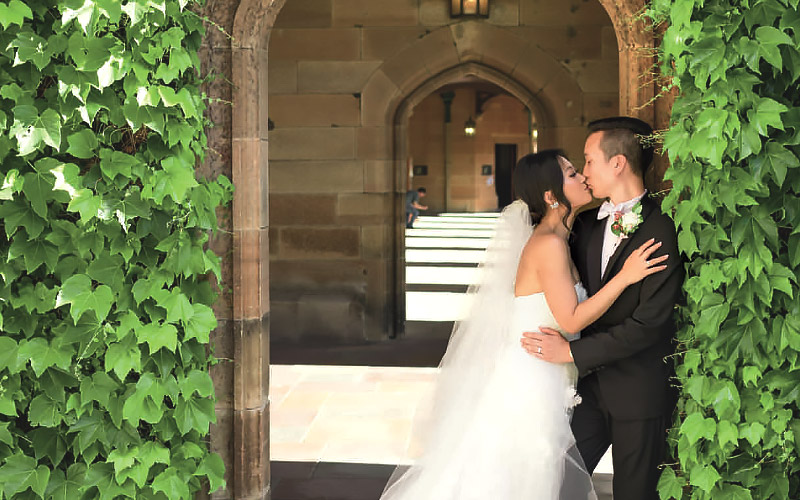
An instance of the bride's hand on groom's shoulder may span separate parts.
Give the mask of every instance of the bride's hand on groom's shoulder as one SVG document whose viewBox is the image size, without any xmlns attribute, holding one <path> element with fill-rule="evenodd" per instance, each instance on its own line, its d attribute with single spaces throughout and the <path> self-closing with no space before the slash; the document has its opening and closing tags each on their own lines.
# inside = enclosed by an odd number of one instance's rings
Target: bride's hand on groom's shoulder
<svg viewBox="0 0 800 500">
<path fill-rule="evenodd" d="M 524 332 L 521 341 L 522 347 L 530 354 L 535 357 L 551 363 L 568 363 L 573 361 L 570 352 L 569 342 L 566 341 L 559 332 L 553 329 L 545 327 L 540 327 L 540 332 Z"/>
</svg>

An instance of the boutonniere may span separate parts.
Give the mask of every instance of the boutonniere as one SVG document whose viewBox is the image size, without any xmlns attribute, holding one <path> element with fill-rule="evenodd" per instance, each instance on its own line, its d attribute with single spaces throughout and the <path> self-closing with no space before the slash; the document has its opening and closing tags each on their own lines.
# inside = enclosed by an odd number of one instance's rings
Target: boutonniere
<svg viewBox="0 0 800 500">
<path fill-rule="evenodd" d="M 632 207 L 631 211 L 624 214 L 620 212 L 614 212 L 614 219 L 611 226 L 611 232 L 618 237 L 627 238 L 639 227 L 643 220 L 641 213 L 642 211 L 642 205 L 640 200 Z"/>
</svg>

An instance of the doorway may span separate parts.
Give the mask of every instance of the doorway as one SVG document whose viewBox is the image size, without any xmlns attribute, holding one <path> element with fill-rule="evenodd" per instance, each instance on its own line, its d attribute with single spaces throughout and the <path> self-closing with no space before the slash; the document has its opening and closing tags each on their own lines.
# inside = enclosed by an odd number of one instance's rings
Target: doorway
<svg viewBox="0 0 800 500">
<path fill-rule="evenodd" d="M 495 178 L 495 190 L 497 195 L 498 207 L 501 210 L 513 202 L 513 197 L 512 174 L 517 161 L 517 144 L 495 144 L 494 150 Z"/>
</svg>

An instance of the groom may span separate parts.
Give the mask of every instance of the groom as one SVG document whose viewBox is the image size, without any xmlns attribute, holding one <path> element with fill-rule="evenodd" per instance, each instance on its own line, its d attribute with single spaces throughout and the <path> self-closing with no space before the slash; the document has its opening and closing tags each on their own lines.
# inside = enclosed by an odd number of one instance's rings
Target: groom
<svg viewBox="0 0 800 500">
<path fill-rule="evenodd" d="M 572 427 L 579 451 L 590 474 L 611 444 L 614 470 L 613 491 L 615 500 L 658 500 L 656 488 L 660 472 L 658 468 L 665 457 L 666 436 L 677 394 L 668 381 L 673 374 L 672 359 L 664 359 L 674 352 L 673 339 L 676 332 L 672 317 L 683 281 L 684 269 L 679 255 L 674 223 L 646 193 L 643 177 L 653 158 L 653 147 L 641 145 L 640 137 L 652 135 L 652 128 L 641 120 L 627 117 L 615 117 L 591 122 L 584 150 L 586 160 L 583 173 L 594 197 L 607 200 L 601 207 L 579 214 L 574 225 L 570 250 L 582 281 L 592 296 L 620 270 L 627 257 L 651 237 L 663 244 L 652 258 L 668 253 L 667 268 L 627 288 L 607 313 L 582 332 L 580 340 L 568 343 L 554 330 L 541 327 L 541 332 L 525 333 L 522 342 L 525 349 L 534 356 L 555 363 L 574 362 L 579 372 L 578 392 L 583 400 L 574 410 Z"/>
</svg>

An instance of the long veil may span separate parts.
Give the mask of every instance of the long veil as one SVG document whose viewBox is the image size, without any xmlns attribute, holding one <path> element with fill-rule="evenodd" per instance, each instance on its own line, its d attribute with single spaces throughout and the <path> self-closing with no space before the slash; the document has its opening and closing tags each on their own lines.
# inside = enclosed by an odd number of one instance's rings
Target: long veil
<svg viewBox="0 0 800 500">
<path fill-rule="evenodd" d="M 487 249 L 483 263 L 479 267 L 479 280 L 468 288 L 466 316 L 454 326 L 446 352 L 439 366 L 439 373 L 433 394 L 420 407 L 415 418 L 410 442 L 422 445 L 422 453 L 410 467 L 398 467 L 385 488 L 381 500 L 463 499 L 480 498 L 479 492 L 463 491 L 469 481 L 440 472 L 453 458 L 473 455 L 475 449 L 464 449 L 465 433 L 471 426 L 487 391 L 498 390 L 487 386 L 487 382 L 498 369 L 502 353 L 508 352 L 512 343 L 522 349 L 510 333 L 514 303 L 514 286 L 520 255 L 533 231 L 529 209 L 523 201 L 517 200 L 505 208 L 498 219 L 494 235 Z M 562 497 L 572 499 L 594 499 L 590 480 L 575 449 L 572 440 L 568 457 L 562 457 L 567 469 L 578 470 L 585 495 Z M 495 429 L 505 435 L 493 441 L 492 436 L 481 437 L 483 443 L 505 441 L 516 429 Z M 523 500 L 503 497 L 502 491 L 510 491 L 503 485 L 494 483 L 492 497 L 504 500 Z M 493 448 L 491 455 L 503 456 L 504 451 Z M 502 478 L 486 478 L 480 482 L 485 486 L 486 481 L 501 481 Z M 562 467 L 561 478 L 573 475 Z M 572 439 L 567 422 L 565 433 Z M 471 456 L 469 460 L 475 461 L 482 458 Z"/>
</svg>

